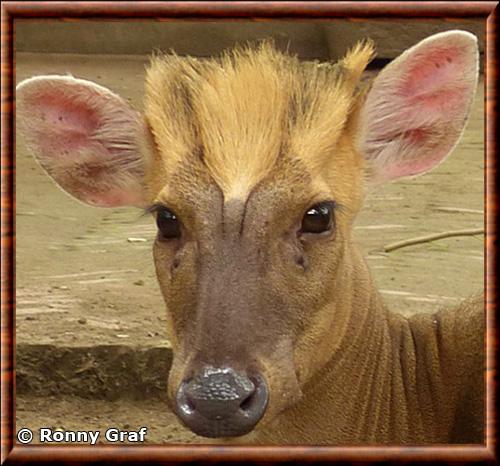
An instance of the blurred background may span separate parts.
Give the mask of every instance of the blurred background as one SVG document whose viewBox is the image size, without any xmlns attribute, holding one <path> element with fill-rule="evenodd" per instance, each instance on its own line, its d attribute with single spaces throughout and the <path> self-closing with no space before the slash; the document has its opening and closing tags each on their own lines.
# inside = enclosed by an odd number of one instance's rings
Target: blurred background
<svg viewBox="0 0 500 466">
<path fill-rule="evenodd" d="M 485 25 L 483 20 L 473 19 L 465 21 L 436 19 L 430 20 L 369 20 L 338 20 L 326 21 L 225 21 L 221 22 L 153 21 L 106 21 L 16 20 L 16 51 L 21 52 L 98 54 L 148 54 L 155 49 L 166 51 L 173 48 L 179 55 L 211 56 L 237 43 L 272 37 L 279 48 L 298 55 L 302 58 L 325 60 L 338 58 L 359 39 L 370 37 L 376 42 L 379 60 L 393 59 L 399 52 L 431 34 L 452 29 L 461 29 L 469 31 L 478 37 L 481 53 L 484 53 L 484 39 Z"/>
</svg>

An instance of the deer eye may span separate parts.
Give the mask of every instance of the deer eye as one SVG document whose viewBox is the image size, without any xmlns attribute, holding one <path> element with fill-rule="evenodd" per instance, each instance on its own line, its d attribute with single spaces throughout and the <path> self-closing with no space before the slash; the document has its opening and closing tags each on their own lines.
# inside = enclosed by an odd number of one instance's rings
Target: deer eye
<svg viewBox="0 0 500 466">
<path fill-rule="evenodd" d="M 162 208 L 157 211 L 156 223 L 162 239 L 172 239 L 179 238 L 181 234 L 180 222 L 174 212 L 166 208 Z"/>
<path fill-rule="evenodd" d="M 329 231 L 333 228 L 334 222 L 333 214 L 334 202 L 323 202 L 315 205 L 308 209 L 304 216 L 303 216 L 301 228 L 299 233 L 307 233 L 318 234 Z"/>
</svg>

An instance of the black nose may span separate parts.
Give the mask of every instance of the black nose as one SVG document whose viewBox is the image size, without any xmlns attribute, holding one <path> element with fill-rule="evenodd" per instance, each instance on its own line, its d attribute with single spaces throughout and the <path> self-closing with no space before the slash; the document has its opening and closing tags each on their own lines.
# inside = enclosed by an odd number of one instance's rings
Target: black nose
<svg viewBox="0 0 500 466">
<path fill-rule="evenodd" d="M 230 368 L 222 368 L 206 367 L 189 380 L 182 382 L 177 392 L 176 399 L 177 413 L 182 421 L 196 434 L 210 438 L 237 436 L 243 435 L 251 431 L 264 414 L 268 398 L 268 388 L 262 376 L 257 376 L 250 378 L 244 374 L 238 373 Z"/>
</svg>

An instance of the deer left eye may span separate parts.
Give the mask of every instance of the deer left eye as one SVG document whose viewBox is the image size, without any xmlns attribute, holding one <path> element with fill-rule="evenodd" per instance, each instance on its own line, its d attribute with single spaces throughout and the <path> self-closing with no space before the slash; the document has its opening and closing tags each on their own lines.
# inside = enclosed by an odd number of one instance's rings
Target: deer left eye
<svg viewBox="0 0 500 466">
<path fill-rule="evenodd" d="M 170 210 L 166 208 L 162 208 L 158 210 L 157 215 L 156 222 L 162 239 L 173 239 L 181 237 L 181 230 L 180 223 L 175 213 Z"/>
<path fill-rule="evenodd" d="M 303 216 L 301 228 L 299 233 L 310 233 L 317 234 L 329 231 L 333 228 L 334 222 L 333 214 L 334 202 L 322 202 L 311 207 Z"/>
</svg>

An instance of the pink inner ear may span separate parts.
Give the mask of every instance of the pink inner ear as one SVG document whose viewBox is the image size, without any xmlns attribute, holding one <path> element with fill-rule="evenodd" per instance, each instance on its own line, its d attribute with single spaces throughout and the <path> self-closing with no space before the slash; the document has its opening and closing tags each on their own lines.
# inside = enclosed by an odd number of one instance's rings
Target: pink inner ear
<svg viewBox="0 0 500 466">
<path fill-rule="evenodd" d="M 359 146 L 366 159 L 370 161 L 374 180 L 378 182 L 419 174 L 431 169 L 444 159 L 459 139 L 465 123 L 477 82 L 477 45 L 473 36 L 459 32 L 447 32 L 425 40 L 413 47 L 389 64 L 375 79 L 366 99 L 362 115 L 361 134 Z"/>
<path fill-rule="evenodd" d="M 436 47 L 423 54 L 418 54 L 414 57 L 410 57 L 409 62 L 405 63 L 407 70 L 397 93 L 399 97 L 406 100 L 409 106 L 418 106 L 418 111 L 427 111 L 436 112 L 449 111 L 458 106 L 464 105 L 467 95 L 465 91 L 467 87 L 467 82 L 461 79 L 466 65 L 464 58 L 465 54 L 463 47 L 455 46 Z"/>
<path fill-rule="evenodd" d="M 36 131 L 46 131 L 45 137 L 40 137 L 38 141 L 43 152 L 52 150 L 55 144 L 59 145 L 60 151 L 52 152 L 53 155 L 60 156 L 79 149 L 88 144 L 88 139 L 96 130 L 98 126 L 98 115 L 96 110 L 90 108 L 80 101 L 69 100 L 63 96 L 56 93 L 46 93 L 42 96 L 34 96 L 30 99 L 29 104 L 33 110 L 38 111 L 41 125 Z"/>
<path fill-rule="evenodd" d="M 65 131 L 71 130 L 82 131 L 89 133 L 95 129 L 97 121 L 96 116 L 96 111 L 85 106 L 80 102 L 68 100 L 61 96 L 53 95 L 45 95 L 39 99 L 34 98 L 32 104 L 33 105 L 41 108 L 47 122 L 58 126 Z"/>
<path fill-rule="evenodd" d="M 108 90 L 90 82 L 69 77 L 49 76 L 29 79 L 18 86 L 17 103 L 19 129 L 23 133 L 27 144 L 40 163 L 61 187 L 75 197 L 89 204 L 102 206 L 143 205 L 143 170 L 142 157 L 136 142 L 142 129 L 140 115 L 122 99 Z"/>
</svg>

